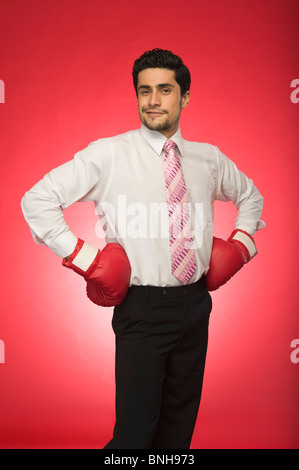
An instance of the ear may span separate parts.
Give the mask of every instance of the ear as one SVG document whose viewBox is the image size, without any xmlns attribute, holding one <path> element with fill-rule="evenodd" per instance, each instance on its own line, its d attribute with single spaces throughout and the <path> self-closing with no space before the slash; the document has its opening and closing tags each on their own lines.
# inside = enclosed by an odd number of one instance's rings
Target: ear
<svg viewBox="0 0 299 470">
<path fill-rule="evenodd" d="M 182 108 L 185 108 L 187 106 L 190 99 L 190 91 L 188 91 L 182 96 L 181 100 L 181 104 Z"/>
</svg>

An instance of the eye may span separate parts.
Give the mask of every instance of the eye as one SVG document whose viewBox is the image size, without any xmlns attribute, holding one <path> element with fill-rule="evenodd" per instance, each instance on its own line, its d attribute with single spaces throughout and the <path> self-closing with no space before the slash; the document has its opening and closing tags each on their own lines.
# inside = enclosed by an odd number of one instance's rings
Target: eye
<svg viewBox="0 0 299 470">
<path fill-rule="evenodd" d="M 165 88 L 161 90 L 161 93 L 166 94 L 167 94 L 171 91 L 169 90 L 171 89 Z"/>
</svg>

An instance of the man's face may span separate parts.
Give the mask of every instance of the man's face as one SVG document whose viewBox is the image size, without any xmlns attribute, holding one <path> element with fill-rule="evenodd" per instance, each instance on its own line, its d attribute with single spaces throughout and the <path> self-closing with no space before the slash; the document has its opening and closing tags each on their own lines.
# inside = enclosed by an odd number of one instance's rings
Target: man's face
<svg viewBox="0 0 299 470">
<path fill-rule="evenodd" d="M 162 68 L 149 68 L 141 71 L 138 75 L 137 91 L 138 107 L 139 116 L 143 124 L 147 127 L 152 130 L 158 131 L 169 139 L 177 130 L 179 126 L 179 119 L 182 108 L 187 106 L 191 94 L 188 90 L 182 97 L 179 84 L 175 81 L 174 71 Z"/>
</svg>

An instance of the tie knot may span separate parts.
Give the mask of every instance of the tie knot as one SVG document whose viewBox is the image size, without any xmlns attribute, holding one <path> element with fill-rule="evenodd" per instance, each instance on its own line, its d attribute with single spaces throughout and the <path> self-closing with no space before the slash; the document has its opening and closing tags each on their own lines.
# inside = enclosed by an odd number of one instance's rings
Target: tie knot
<svg viewBox="0 0 299 470">
<path fill-rule="evenodd" d="M 170 139 L 167 139 L 164 145 L 164 149 L 167 150 L 174 149 L 174 148 L 176 145 L 176 143 Z"/>
</svg>

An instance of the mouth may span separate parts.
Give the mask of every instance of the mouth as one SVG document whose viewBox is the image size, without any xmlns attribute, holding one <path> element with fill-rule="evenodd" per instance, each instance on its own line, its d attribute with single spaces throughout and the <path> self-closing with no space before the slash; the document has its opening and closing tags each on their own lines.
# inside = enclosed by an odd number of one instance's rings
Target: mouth
<svg viewBox="0 0 299 470">
<path fill-rule="evenodd" d="M 148 116 L 153 117 L 159 117 L 164 115 L 165 113 L 160 111 L 152 110 L 147 110 L 149 111 L 145 111 Z"/>
</svg>

